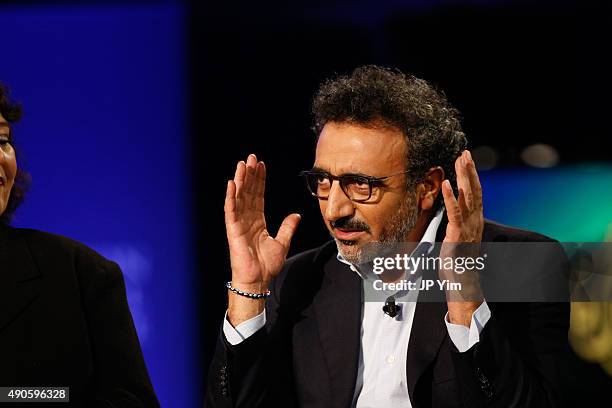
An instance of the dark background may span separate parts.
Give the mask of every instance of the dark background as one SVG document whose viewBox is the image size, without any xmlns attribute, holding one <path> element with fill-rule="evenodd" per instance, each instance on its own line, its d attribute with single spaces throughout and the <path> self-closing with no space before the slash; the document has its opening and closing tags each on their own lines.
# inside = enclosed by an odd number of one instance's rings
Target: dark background
<svg viewBox="0 0 612 408">
<path fill-rule="evenodd" d="M 315 202 L 308 197 L 296 173 L 313 165 L 314 141 L 309 113 L 311 98 L 319 83 L 332 75 L 346 73 L 362 63 L 396 67 L 436 83 L 464 115 L 464 127 L 472 147 L 485 144 L 494 146 L 500 154 L 499 166 L 511 168 L 522 165 L 519 152 L 532 142 L 546 143 L 557 148 L 562 165 L 586 161 L 602 161 L 611 159 L 610 150 L 602 147 L 610 134 L 606 126 L 610 67 L 607 60 L 609 11 L 605 3 L 565 2 L 425 2 L 334 1 L 314 2 L 193 4 L 192 49 L 193 106 L 197 204 L 200 229 L 203 293 L 201 300 L 203 326 L 204 362 L 208 364 L 227 301 L 222 287 L 230 275 L 222 212 L 226 179 L 232 177 L 236 162 L 253 152 L 268 165 L 266 213 L 273 234 L 285 215 L 296 210 L 304 216 L 291 246 L 291 254 L 322 244 L 328 237 Z M 564 376 L 573 406 L 595 406 L 604 401 L 612 382 L 598 365 L 590 365 L 576 358 L 569 363 Z"/>
<path fill-rule="evenodd" d="M 496 168 L 480 172 L 486 196 L 485 217 L 542 232 L 561 240 L 601 240 L 612 221 L 612 158 L 609 145 L 610 6 L 604 1 L 429 0 L 407 1 L 242 1 L 120 0 L 0 1 L 0 18 L 13 29 L 5 30 L 0 80 L 10 84 L 27 111 L 20 129 L 24 146 L 18 158 L 28 157 L 34 184 L 30 197 L 18 214 L 18 224 L 64 234 L 88 244 L 120 264 L 129 279 L 134 260 L 124 256 L 126 248 L 140 250 L 138 260 L 151 271 L 137 286 L 128 287 L 128 295 L 151 375 L 163 405 L 168 407 L 201 406 L 205 389 L 205 378 L 227 302 L 224 284 L 231 276 L 223 220 L 223 202 L 227 179 L 232 178 L 236 162 L 255 152 L 268 168 L 266 211 L 269 228 L 274 235 L 282 219 L 294 210 L 304 215 L 289 254 L 320 245 L 329 239 L 315 201 L 307 194 L 297 173 L 313 165 L 315 136 L 311 128 L 310 101 L 320 82 L 336 74 L 346 74 L 360 64 L 377 64 L 398 68 L 437 84 L 462 113 L 471 149 L 487 144 L 498 153 Z M 562 371 L 570 407 L 608 406 L 612 380 L 599 365 L 574 355 Z M 529 169 L 521 157 L 522 150 L 537 142 L 552 146 L 561 159 L 554 169 Z M 602 327 L 612 334 L 611 308 L 600 314 Z M 70 151 L 58 160 L 47 153 L 59 147 Z M 606 357 L 612 360 L 612 339 Z M 572 234 L 590 227 L 586 235 Z"/>
</svg>

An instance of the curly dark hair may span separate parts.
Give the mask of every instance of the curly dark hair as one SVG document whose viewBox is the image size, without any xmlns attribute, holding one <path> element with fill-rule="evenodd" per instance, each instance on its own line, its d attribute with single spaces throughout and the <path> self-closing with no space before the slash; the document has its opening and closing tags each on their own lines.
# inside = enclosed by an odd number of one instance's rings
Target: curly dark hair
<svg viewBox="0 0 612 408">
<path fill-rule="evenodd" d="M 0 224 L 8 225 L 10 222 L 17 208 L 22 202 L 29 185 L 30 178 L 28 174 L 18 168 L 14 183 L 12 187 L 6 209 L 0 216 Z M 22 113 L 21 105 L 12 101 L 7 87 L 0 83 L 0 113 L 6 120 L 10 124 L 16 123 L 20 120 Z M 10 138 L 10 142 L 14 145 L 14 133 L 11 129 Z"/>
<path fill-rule="evenodd" d="M 467 140 L 461 126 L 459 111 L 449 103 L 444 93 L 426 81 L 403 73 L 399 70 L 370 65 L 357 67 L 349 76 L 340 76 L 323 83 L 315 95 L 312 108 L 314 119 L 313 129 L 318 136 L 327 122 L 346 122 L 375 127 L 390 126 L 399 129 L 405 136 L 408 148 L 407 171 L 410 171 L 409 183 L 414 182 L 424 176 L 431 167 L 441 166 L 457 194 L 454 162 L 467 145 Z M 442 195 L 439 194 L 435 207 L 439 208 L 442 203 Z"/>
</svg>

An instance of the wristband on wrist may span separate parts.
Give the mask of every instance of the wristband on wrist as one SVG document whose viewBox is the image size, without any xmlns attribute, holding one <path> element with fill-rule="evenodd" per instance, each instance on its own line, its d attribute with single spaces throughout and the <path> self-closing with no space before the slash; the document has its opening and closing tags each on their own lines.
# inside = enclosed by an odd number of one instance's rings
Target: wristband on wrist
<svg viewBox="0 0 612 408">
<path fill-rule="evenodd" d="M 271 294 L 270 290 L 267 290 L 263 293 L 251 293 L 242 291 L 232 286 L 232 285 L 231 281 L 228 281 L 225 285 L 227 289 L 236 294 L 253 299 L 262 299 L 268 298 Z"/>
</svg>

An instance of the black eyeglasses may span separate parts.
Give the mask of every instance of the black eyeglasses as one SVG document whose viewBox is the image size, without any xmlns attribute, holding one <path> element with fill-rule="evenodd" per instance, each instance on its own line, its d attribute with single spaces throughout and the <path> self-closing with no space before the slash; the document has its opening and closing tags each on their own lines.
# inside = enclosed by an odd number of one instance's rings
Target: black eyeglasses
<svg viewBox="0 0 612 408">
<path fill-rule="evenodd" d="M 313 196 L 319 199 L 328 199 L 333 181 L 338 180 L 341 188 L 348 198 L 355 202 L 365 202 L 372 198 L 377 199 L 380 190 L 379 187 L 383 186 L 386 179 L 399 175 L 408 173 L 410 171 L 406 171 L 382 177 L 375 177 L 353 174 L 348 174 L 337 176 L 331 174 L 323 171 L 311 171 L 303 171 L 299 174 L 304 178 L 308 189 Z"/>
</svg>

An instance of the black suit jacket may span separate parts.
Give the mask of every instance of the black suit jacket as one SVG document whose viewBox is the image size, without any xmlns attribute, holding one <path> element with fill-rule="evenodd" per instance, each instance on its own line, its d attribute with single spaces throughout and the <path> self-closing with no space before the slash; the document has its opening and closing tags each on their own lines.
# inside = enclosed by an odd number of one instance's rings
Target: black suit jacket
<svg viewBox="0 0 612 408">
<path fill-rule="evenodd" d="M 290 258 L 271 288 L 273 294 L 266 303 L 266 327 L 236 346 L 229 345 L 221 331 L 208 378 L 207 407 L 350 407 L 357 377 L 361 327 L 362 285 L 360 278 L 344 264 L 337 261 L 335 244 L 331 242 L 319 248 Z M 464 353 L 459 352 L 450 339 L 443 318 L 448 309 L 441 291 L 440 302 L 421 302 L 417 303 L 407 354 L 407 383 L 413 408 L 436 407 L 556 407 L 562 405 L 557 380 L 558 364 L 568 351 L 569 303 L 488 303 L 492 316 L 481 333 L 479 343 Z M 482 241 L 552 241 L 541 235 L 485 221 Z M 443 239 L 447 221 L 445 217 L 438 231 L 437 242 Z M 564 273 L 555 265 L 552 274 Z"/>
<path fill-rule="evenodd" d="M 70 386 L 70 407 L 159 407 L 149 378 L 126 299 L 123 277 L 118 265 L 105 259 L 94 251 L 81 244 L 65 238 L 38 231 L 0 226 L 0 386 Z M 44 406 L 38 402 L 31 406 Z"/>
</svg>

